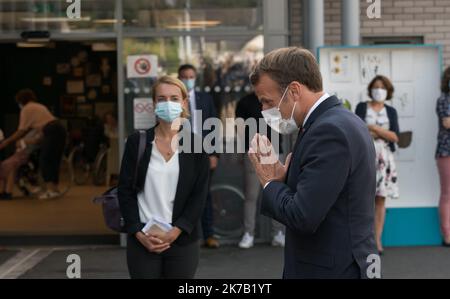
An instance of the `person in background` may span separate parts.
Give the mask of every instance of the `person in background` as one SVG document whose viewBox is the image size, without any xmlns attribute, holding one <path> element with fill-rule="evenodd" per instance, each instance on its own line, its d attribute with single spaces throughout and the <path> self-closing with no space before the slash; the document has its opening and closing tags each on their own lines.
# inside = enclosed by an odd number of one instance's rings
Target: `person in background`
<svg viewBox="0 0 450 299">
<path fill-rule="evenodd" d="M 112 112 L 107 112 L 104 116 L 104 134 L 107 138 L 111 139 L 112 138 L 118 138 L 118 125 L 117 120 L 114 113 Z"/>
<path fill-rule="evenodd" d="M 121 165 L 118 188 L 118 197 L 121 211 L 125 221 L 125 227 L 128 233 L 127 252 L 128 269 L 132 279 L 193 279 L 199 260 L 199 246 L 198 242 L 200 235 L 199 223 L 208 192 L 209 161 L 206 152 L 180 151 L 173 141 L 180 136 L 179 131 L 180 126 L 175 121 L 188 116 L 188 93 L 182 82 L 177 79 L 167 76 L 159 79 L 153 87 L 153 98 L 158 124 L 147 131 L 145 148 L 141 161 L 137 160 L 140 143 L 140 133 L 137 132 L 128 137 Z M 166 231 L 143 231 L 145 224 L 156 219 L 169 226 Z M 189 131 L 192 140 L 201 138 Z"/>
<path fill-rule="evenodd" d="M 0 145 L 0 150 L 19 140 L 32 130 L 38 131 L 39 140 L 35 140 L 31 143 L 39 143 L 40 151 L 39 163 L 42 177 L 46 185 L 46 191 L 38 198 L 43 199 L 55 198 L 61 195 L 58 189 L 59 177 L 59 170 L 61 161 L 63 154 L 66 141 L 66 131 L 64 127 L 47 108 L 47 107 L 37 102 L 37 98 L 34 92 L 29 89 L 25 89 L 18 92 L 16 96 L 16 101 L 21 110 L 20 115 L 19 127 L 16 132 L 6 139 Z"/>
<path fill-rule="evenodd" d="M 13 192 L 14 186 L 16 179 L 16 175 L 18 170 L 22 165 L 26 164 L 29 159 L 31 153 L 38 148 L 38 143 L 41 138 L 39 131 L 35 129 L 26 134 L 24 137 L 16 142 L 16 148 L 15 153 L 0 163 L 0 200 L 11 200 L 13 197 Z"/>
<path fill-rule="evenodd" d="M 205 138 L 211 131 L 203 129 L 203 125 L 206 120 L 210 118 L 216 118 L 217 114 L 212 97 L 207 93 L 195 91 L 197 75 L 197 69 L 192 65 L 186 64 L 180 66 L 178 70 L 178 77 L 185 85 L 189 94 L 189 106 L 191 127 L 193 132 Z M 214 221 L 213 216 L 213 210 L 211 193 L 209 191 L 205 209 L 202 216 L 203 237 L 205 241 L 204 246 L 208 248 L 218 248 L 220 245 L 218 241 L 214 236 L 214 232 L 213 225 Z M 214 153 L 209 156 L 211 175 L 210 173 L 210 178 L 212 178 L 213 172 L 217 167 L 219 159 L 219 155 Z"/>
<path fill-rule="evenodd" d="M 386 76 L 378 75 L 372 80 L 368 86 L 368 94 L 371 100 L 370 102 L 362 103 L 358 104 L 355 112 L 361 119 L 367 123 L 370 132 L 374 139 L 374 143 L 376 151 L 376 158 L 377 178 L 375 205 L 375 236 L 379 253 L 383 254 L 382 238 L 382 234 L 385 221 L 386 210 L 385 206 L 386 198 L 395 199 L 399 197 L 399 195 L 396 166 L 394 158 L 395 145 L 398 141 L 399 132 L 398 115 L 396 109 L 384 103 L 393 98 L 394 88 L 390 80 Z"/>
<path fill-rule="evenodd" d="M 244 166 L 244 193 L 245 197 L 244 208 L 244 234 L 238 245 L 240 248 L 247 249 L 253 247 L 254 243 L 255 230 L 255 226 L 259 195 L 262 189 L 255 171 L 255 170 L 246 154 L 243 158 Z M 236 118 L 241 118 L 245 121 L 249 119 L 254 119 L 258 126 L 257 134 L 263 131 L 259 127 L 259 120 L 263 118 L 261 111 L 262 111 L 262 105 L 254 92 L 242 98 L 238 103 L 236 109 Z M 272 218 L 272 232 L 273 236 L 272 245 L 284 247 L 285 241 L 284 226 Z M 250 140 L 252 140 L 254 136 L 249 136 L 249 130 L 247 126 L 241 137 L 244 141 L 245 149 L 248 153 Z M 267 135 L 270 141 L 272 136 L 278 133 L 268 128 L 263 132 L 267 132 Z M 277 152 L 281 153 L 281 146 L 277 150 Z M 279 133 L 279 143 L 281 144 L 281 137 Z"/>
<path fill-rule="evenodd" d="M 445 71 L 442 78 L 441 89 L 442 93 L 437 102 L 436 112 L 438 116 L 439 122 L 438 142 L 435 156 L 439 173 L 441 190 L 440 192 L 439 211 L 440 217 L 441 231 L 443 238 L 443 246 L 450 247 L 450 66 Z"/>
</svg>

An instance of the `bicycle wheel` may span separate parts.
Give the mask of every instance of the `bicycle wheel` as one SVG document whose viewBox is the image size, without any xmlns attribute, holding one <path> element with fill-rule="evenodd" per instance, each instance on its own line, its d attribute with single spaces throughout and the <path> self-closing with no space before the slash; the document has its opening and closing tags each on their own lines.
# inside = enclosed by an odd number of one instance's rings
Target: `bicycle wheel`
<svg viewBox="0 0 450 299">
<path fill-rule="evenodd" d="M 94 168 L 93 177 L 93 181 L 95 185 L 100 186 L 105 184 L 107 180 L 106 175 L 107 177 L 107 149 L 105 149 L 100 152 L 99 153 L 96 159 Z"/>
<path fill-rule="evenodd" d="M 216 234 L 225 238 L 237 238 L 241 236 L 243 232 L 243 212 L 244 194 L 237 188 L 230 185 L 222 184 L 211 186 L 211 192 L 213 208 L 214 229 Z"/>
<path fill-rule="evenodd" d="M 86 184 L 89 178 L 90 172 L 90 166 L 83 154 L 84 148 L 81 146 L 76 146 L 72 151 L 69 156 L 68 160 L 70 165 L 71 173 L 73 173 L 74 181 L 77 185 L 82 185 Z"/>
</svg>

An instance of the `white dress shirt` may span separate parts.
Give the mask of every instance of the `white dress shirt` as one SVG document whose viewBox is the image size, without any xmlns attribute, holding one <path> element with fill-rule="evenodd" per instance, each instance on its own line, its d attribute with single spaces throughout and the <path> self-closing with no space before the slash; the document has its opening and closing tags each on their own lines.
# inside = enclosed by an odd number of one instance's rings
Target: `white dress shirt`
<svg viewBox="0 0 450 299">
<path fill-rule="evenodd" d="M 303 122 L 303 125 L 301 126 L 305 126 L 306 123 L 308 119 L 311 115 L 315 109 L 317 109 L 318 106 L 330 97 L 330 95 L 329 94 L 325 92 L 315 103 L 310 109 L 307 114 Z M 273 181 L 269 181 L 264 185 L 263 189 L 264 189 Z"/>
<path fill-rule="evenodd" d="M 316 102 L 310 109 L 307 115 L 304 120 L 303 125 L 303 127 L 306 123 L 308 119 L 315 109 L 323 102 L 331 96 L 329 94 L 325 92 Z"/>
<path fill-rule="evenodd" d="M 174 153 L 170 160 L 166 162 L 163 156 L 159 151 L 154 140 L 153 140 L 151 156 L 147 171 L 146 178 L 143 190 L 138 195 L 138 203 L 140 219 L 142 223 L 146 223 L 153 219 L 157 219 L 166 223 L 172 224 L 173 207 L 179 178 L 179 159 L 178 150 Z"/>
</svg>

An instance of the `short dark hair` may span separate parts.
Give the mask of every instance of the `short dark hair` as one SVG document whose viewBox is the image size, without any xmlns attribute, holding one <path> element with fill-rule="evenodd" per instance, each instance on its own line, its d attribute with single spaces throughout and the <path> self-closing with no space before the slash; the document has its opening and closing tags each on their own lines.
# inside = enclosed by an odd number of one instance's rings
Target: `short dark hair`
<svg viewBox="0 0 450 299">
<path fill-rule="evenodd" d="M 186 70 L 192 70 L 196 73 L 197 73 L 197 69 L 191 64 L 184 64 L 180 66 L 178 70 L 178 75 L 182 74 L 180 73 Z"/>
<path fill-rule="evenodd" d="M 30 102 L 36 102 L 37 100 L 37 98 L 33 90 L 29 89 L 22 89 L 17 93 L 15 97 L 17 102 L 23 105 L 24 105 Z"/>
<path fill-rule="evenodd" d="M 380 75 L 378 75 L 372 79 L 368 86 L 368 95 L 371 99 L 372 97 L 371 90 L 372 90 L 374 85 L 376 82 L 377 81 L 381 81 L 386 89 L 387 91 L 387 96 L 386 100 L 388 100 L 392 99 L 394 92 L 394 88 L 392 83 L 386 76 Z"/>
<path fill-rule="evenodd" d="M 441 86 L 441 90 L 442 92 L 447 94 L 450 93 L 450 67 L 448 67 L 444 72 L 442 77 Z"/>
<path fill-rule="evenodd" d="M 286 88 L 291 82 L 296 81 L 304 85 L 310 90 L 314 92 L 321 92 L 323 89 L 322 77 L 319 66 L 313 54 L 309 51 L 305 49 L 297 47 L 290 47 L 286 48 L 280 48 L 269 53 L 255 66 L 250 77 L 251 84 L 255 86 L 259 82 L 261 75 L 266 74 L 279 85 L 281 89 Z"/>
</svg>

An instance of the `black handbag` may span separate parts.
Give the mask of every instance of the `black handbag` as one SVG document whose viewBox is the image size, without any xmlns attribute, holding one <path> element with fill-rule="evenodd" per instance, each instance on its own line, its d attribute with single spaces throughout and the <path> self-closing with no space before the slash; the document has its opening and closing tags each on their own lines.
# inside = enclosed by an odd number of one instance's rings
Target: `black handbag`
<svg viewBox="0 0 450 299">
<path fill-rule="evenodd" d="M 115 186 L 99 196 L 94 198 L 93 201 L 96 204 L 101 204 L 102 206 L 103 215 L 106 226 L 112 230 L 119 233 L 126 233 L 125 222 L 121 213 L 120 208 L 118 197 L 117 186 Z M 135 167 L 134 180 L 133 185 L 135 189 L 137 173 L 138 166 L 143 155 L 145 150 L 146 144 L 146 137 L 147 135 L 145 131 L 140 131 L 139 134 L 140 134 L 138 150 L 138 157 L 137 162 Z"/>
</svg>

